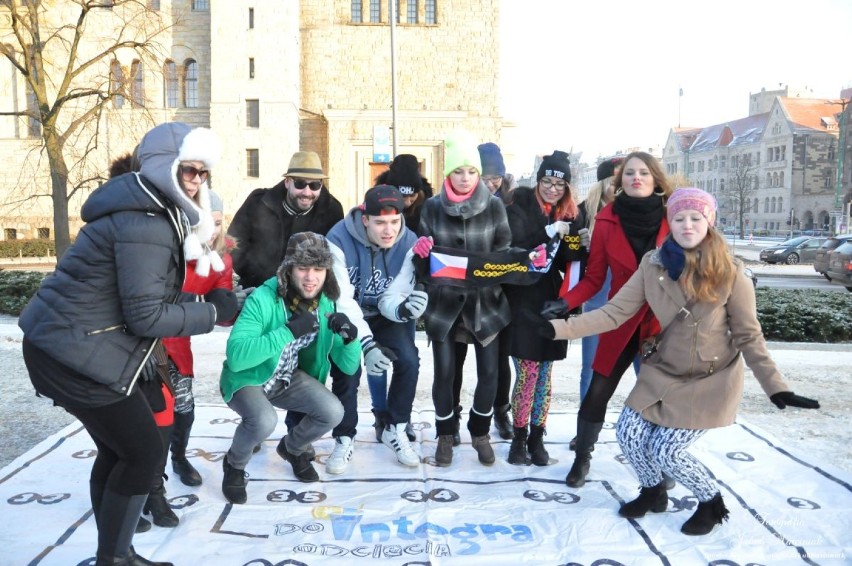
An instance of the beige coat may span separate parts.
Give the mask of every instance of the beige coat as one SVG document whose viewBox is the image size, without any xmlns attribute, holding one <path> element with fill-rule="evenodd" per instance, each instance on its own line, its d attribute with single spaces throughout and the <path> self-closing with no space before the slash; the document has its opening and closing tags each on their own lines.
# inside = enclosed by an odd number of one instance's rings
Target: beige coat
<svg viewBox="0 0 852 566">
<path fill-rule="evenodd" d="M 769 355 L 757 316 L 753 283 L 744 275 L 742 265 L 738 264 L 737 274 L 730 295 L 715 303 L 699 302 L 690 309 L 692 314 L 681 322 L 674 319 L 687 300 L 679 284 L 671 279 L 663 267 L 656 250 L 646 254 L 635 274 L 603 308 L 566 320 L 553 321 L 557 339 L 571 339 L 612 330 L 628 320 L 647 302 L 664 329 L 669 324 L 675 325 L 665 333 L 655 356 L 643 363 L 635 386 L 625 402 L 649 421 L 670 428 L 705 429 L 726 426 L 733 423 L 742 394 L 744 377 L 743 357 L 768 396 L 789 389 Z"/>
</svg>

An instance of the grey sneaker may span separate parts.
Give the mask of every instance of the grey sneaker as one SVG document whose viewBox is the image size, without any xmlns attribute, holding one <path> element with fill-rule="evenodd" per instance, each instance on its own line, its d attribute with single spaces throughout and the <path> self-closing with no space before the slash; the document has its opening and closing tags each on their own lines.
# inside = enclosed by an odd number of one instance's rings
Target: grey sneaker
<svg viewBox="0 0 852 566">
<path fill-rule="evenodd" d="M 494 452 L 490 444 L 490 436 L 488 434 L 481 436 L 472 436 L 472 445 L 477 452 L 480 463 L 487 465 L 492 465 L 496 460 Z"/>
</svg>

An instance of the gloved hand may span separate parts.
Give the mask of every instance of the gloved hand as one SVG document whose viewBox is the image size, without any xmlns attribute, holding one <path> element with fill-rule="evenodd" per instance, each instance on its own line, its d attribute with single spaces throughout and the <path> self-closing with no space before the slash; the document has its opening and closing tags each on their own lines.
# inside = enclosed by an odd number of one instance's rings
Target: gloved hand
<svg viewBox="0 0 852 566">
<path fill-rule="evenodd" d="M 589 231 L 586 227 L 577 231 L 580 238 L 580 247 L 584 247 L 588 250 L 590 247 L 591 236 Z"/>
<path fill-rule="evenodd" d="M 524 326 L 528 326 L 533 328 L 537 335 L 550 340 L 555 340 L 555 329 L 548 319 L 533 311 L 526 309 L 522 309 L 519 314 L 519 322 Z"/>
<path fill-rule="evenodd" d="M 344 345 L 347 345 L 357 338 L 358 333 L 357 328 L 344 313 L 336 312 L 331 314 L 327 315 L 328 323 L 328 327 L 336 334 L 340 335 L 343 340 Z"/>
<path fill-rule="evenodd" d="M 286 325 L 292 333 L 294 338 L 299 338 L 309 333 L 317 331 L 319 327 L 316 313 L 311 312 L 306 309 L 297 308 L 292 314 Z"/>
<path fill-rule="evenodd" d="M 243 307 L 246 299 L 255 289 L 255 287 L 243 288 L 242 285 L 237 285 L 233 287 L 233 291 L 237 299 L 238 305 L 238 310 L 241 310 Z"/>
<path fill-rule="evenodd" d="M 434 244 L 432 237 L 421 236 L 415 243 L 412 250 L 416 256 L 423 258 L 427 258 Z"/>
<path fill-rule="evenodd" d="M 557 233 L 561 237 L 563 237 L 570 232 L 571 222 L 563 221 L 557 221 L 550 224 L 545 227 L 545 230 L 549 238 L 553 238 Z"/>
<path fill-rule="evenodd" d="M 540 244 L 530 253 L 531 265 L 535 268 L 540 268 L 545 266 L 547 262 L 547 257 L 546 248 L 544 244 Z"/>
<path fill-rule="evenodd" d="M 371 339 L 362 345 L 366 372 L 373 375 L 380 374 L 391 368 L 392 362 L 397 360 L 397 356 L 388 348 L 381 346 Z"/>
<path fill-rule="evenodd" d="M 214 305 L 216 312 L 216 324 L 233 320 L 238 311 L 238 304 L 236 296 L 232 291 L 220 288 L 212 290 L 205 295 L 205 301 Z"/>
<path fill-rule="evenodd" d="M 403 303 L 398 306 L 397 311 L 397 316 L 400 320 L 405 321 L 415 319 L 421 316 L 425 311 L 428 304 L 428 295 L 424 290 L 425 287 L 421 284 L 417 284 Z"/>
<path fill-rule="evenodd" d="M 568 316 L 570 309 L 569 305 L 564 301 L 566 300 L 560 298 L 552 301 L 545 301 L 541 310 L 540 313 L 543 318 L 547 320 L 551 320 L 557 318 L 564 318 Z"/>
<path fill-rule="evenodd" d="M 809 409 L 816 409 L 820 408 L 819 401 L 797 395 L 790 391 L 784 391 L 773 394 L 770 399 L 779 409 L 783 409 L 788 406 Z"/>
</svg>

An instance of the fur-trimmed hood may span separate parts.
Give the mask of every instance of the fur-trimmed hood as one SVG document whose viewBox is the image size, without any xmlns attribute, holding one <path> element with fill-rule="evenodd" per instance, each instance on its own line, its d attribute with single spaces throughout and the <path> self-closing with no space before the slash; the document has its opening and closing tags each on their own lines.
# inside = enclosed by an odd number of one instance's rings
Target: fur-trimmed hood
<svg viewBox="0 0 852 566">
<path fill-rule="evenodd" d="M 301 232 L 292 235 L 289 239 L 284 259 L 277 270 L 278 288 L 279 296 L 285 297 L 289 284 L 290 271 L 293 266 L 325 268 L 327 270 L 325 282 L 321 292 L 334 302 L 340 298 L 340 288 L 332 268 L 333 264 L 333 256 L 327 240 L 324 236 L 311 232 Z"/>
</svg>

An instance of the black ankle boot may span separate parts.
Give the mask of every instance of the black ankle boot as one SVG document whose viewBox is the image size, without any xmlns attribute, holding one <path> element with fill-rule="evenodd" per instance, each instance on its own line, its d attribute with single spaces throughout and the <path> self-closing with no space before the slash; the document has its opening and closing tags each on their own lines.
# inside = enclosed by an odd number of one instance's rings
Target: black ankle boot
<svg viewBox="0 0 852 566">
<path fill-rule="evenodd" d="M 152 527 L 151 522 L 144 517 L 140 516 L 135 529 L 135 533 L 143 533 L 149 531 Z"/>
<path fill-rule="evenodd" d="M 222 490 L 223 494 L 230 503 L 235 504 L 243 504 L 247 502 L 246 481 L 246 473 L 244 470 L 235 468 L 229 463 L 226 455 L 223 459 L 223 473 Z"/>
<path fill-rule="evenodd" d="M 538 466 L 547 466 L 550 460 L 549 455 L 544 446 L 543 438 L 545 434 L 545 428 L 540 426 L 531 424 L 529 436 L 527 442 L 527 448 L 530 455 L 532 464 Z"/>
<path fill-rule="evenodd" d="M 527 448 L 526 444 L 528 433 L 527 427 L 513 427 L 513 437 L 508 457 L 508 463 L 516 465 L 530 465 L 531 461 L 527 454 Z"/>
<path fill-rule="evenodd" d="M 668 502 L 668 498 L 664 480 L 657 485 L 650 487 L 641 487 L 639 496 L 635 499 L 622 505 L 619 510 L 619 515 L 626 518 L 638 518 L 642 517 L 648 512 L 660 513 L 666 510 Z"/>
<path fill-rule="evenodd" d="M 588 474 L 590 470 L 591 453 L 598 438 L 604 422 L 593 423 L 583 418 L 578 416 L 577 423 L 577 439 L 575 451 L 575 460 L 566 478 L 566 484 L 570 487 L 580 487 L 584 485 Z"/>
<path fill-rule="evenodd" d="M 460 423 L 461 415 L 463 408 L 461 405 L 457 405 L 454 409 L 453 422 L 453 431 L 452 435 L 453 441 L 453 447 L 457 447 L 461 444 L 460 433 Z"/>
<path fill-rule="evenodd" d="M 681 532 L 688 535 L 705 535 L 711 532 L 715 526 L 728 519 L 729 515 L 729 511 L 724 504 L 721 494 L 717 493 L 709 502 L 699 502 L 695 513 L 682 525 Z"/>
<path fill-rule="evenodd" d="M 187 413 L 175 413 L 174 418 L 174 424 L 170 440 L 171 448 L 171 458 L 173 471 L 177 474 L 184 485 L 191 486 L 198 486 L 202 484 L 202 479 L 199 473 L 186 458 L 186 451 L 191 432 L 191 428 L 194 421 L 194 412 Z"/>
<path fill-rule="evenodd" d="M 148 498 L 144 506 L 144 512 L 151 514 L 153 523 L 159 527 L 174 528 L 179 524 L 179 519 L 174 513 L 165 497 L 165 489 L 161 482 L 160 485 L 156 487 L 149 493 Z"/>
<path fill-rule="evenodd" d="M 509 440 L 513 438 L 513 427 L 512 420 L 510 415 L 511 405 L 508 404 L 503 406 L 495 408 L 494 412 L 493 423 L 498 432 L 499 437 L 505 440 Z"/>
</svg>

